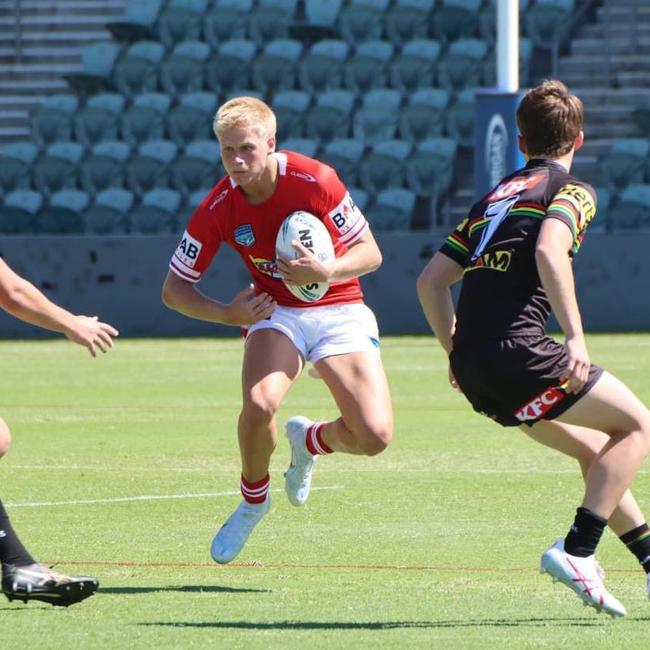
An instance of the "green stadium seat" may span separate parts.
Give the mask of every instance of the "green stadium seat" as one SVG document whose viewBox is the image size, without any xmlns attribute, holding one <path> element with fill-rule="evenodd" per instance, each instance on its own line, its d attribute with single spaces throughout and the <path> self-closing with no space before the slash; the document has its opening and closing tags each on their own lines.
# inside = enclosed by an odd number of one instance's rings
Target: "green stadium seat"
<svg viewBox="0 0 650 650">
<path fill-rule="evenodd" d="M 149 191 L 143 196 L 141 205 L 130 211 L 130 232 L 142 234 L 159 234 L 176 232 L 177 212 L 181 204 L 182 199 L 180 193 L 170 189 L 156 188 Z"/>
<path fill-rule="evenodd" d="M 135 97 L 131 106 L 122 116 L 120 124 L 120 132 L 123 139 L 133 146 L 152 139 L 159 139 L 164 136 L 165 128 L 165 122 L 171 103 L 171 96 L 160 93 L 144 93 Z"/>
<path fill-rule="evenodd" d="M 616 191 L 632 183 L 642 183 L 645 173 L 645 169 L 650 153 L 650 141 L 642 138 L 621 138 L 613 142 L 610 151 L 598 158 L 598 164 L 600 183 L 606 187 Z"/>
<path fill-rule="evenodd" d="M 51 197 L 48 205 L 42 209 L 37 219 L 38 231 L 43 233 L 66 234 L 81 233 L 83 229 L 83 222 L 82 215 L 89 203 L 89 197 L 87 193 L 76 189 L 65 188 L 54 193 Z"/>
<path fill-rule="evenodd" d="M 257 6 L 248 14 L 248 35 L 260 47 L 273 40 L 289 38 L 289 27 L 297 6 L 297 0 L 258 0 Z"/>
<path fill-rule="evenodd" d="M 307 55 L 300 60 L 298 67 L 298 79 L 300 87 L 304 90 L 314 94 L 340 87 L 342 83 L 343 64 L 347 58 L 350 50 L 349 46 L 345 41 L 334 39 L 325 39 L 312 45 Z"/>
<path fill-rule="evenodd" d="M 525 12 L 522 18 L 526 34 L 531 40 L 535 47 L 552 51 L 552 74 L 556 76 L 558 68 L 558 59 L 560 46 L 569 39 L 572 22 L 572 14 L 576 0 L 536 0 Z"/>
<path fill-rule="evenodd" d="M 122 188 L 111 187 L 97 194 L 94 204 L 87 209 L 83 216 L 83 229 L 86 234 L 122 234 L 127 232 L 128 221 L 127 216 L 134 203 L 134 196 L 132 192 Z"/>
<path fill-rule="evenodd" d="M 397 45 L 416 39 L 423 39 L 427 37 L 430 17 L 436 0 L 396 0 L 395 4 L 389 8 L 384 17 L 386 35 L 390 41 Z"/>
<path fill-rule="evenodd" d="M 262 52 L 252 63 L 252 71 L 251 78 L 254 86 L 266 95 L 271 94 L 279 90 L 288 90 L 294 87 L 297 69 L 297 63 L 303 51 L 303 46 L 301 42 L 293 39 L 276 39 L 267 43 Z"/>
<path fill-rule="evenodd" d="M 154 30 L 154 26 L 165 0 L 126 0 L 125 21 L 115 21 L 107 23 L 106 27 L 111 33 L 115 40 L 130 43 L 142 40 L 150 40 L 155 37 Z"/>
<path fill-rule="evenodd" d="M 282 141 L 290 137 L 301 137 L 304 133 L 304 123 L 307 111 L 311 103 L 311 95 L 303 91 L 289 90 L 275 93 L 271 105 L 277 119 L 277 140 Z"/>
<path fill-rule="evenodd" d="M 114 93 L 101 93 L 88 98 L 85 106 L 74 115 L 74 132 L 76 140 L 89 147 L 102 140 L 111 140 L 117 137 L 119 129 L 119 119 L 125 105 L 125 98 L 121 95 Z"/>
<path fill-rule="evenodd" d="M 137 197 L 141 197 L 150 190 L 156 187 L 167 187 L 169 183 L 169 174 L 171 162 L 175 158 L 178 148 L 176 144 L 168 140 L 160 139 L 145 142 L 139 146 L 137 154 L 130 159 L 126 165 L 126 185 Z"/>
<path fill-rule="evenodd" d="M 200 41 L 203 14 L 205 14 L 208 6 L 208 0 L 169 0 L 160 13 L 157 20 L 156 29 L 159 39 L 168 50 L 183 41 Z"/>
<path fill-rule="evenodd" d="M 222 43 L 229 40 L 240 40 L 245 38 L 247 30 L 247 17 L 253 6 L 253 0 L 215 0 L 214 7 L 208 11 L 203 20 L 203 28 L 204 38 L 214 51 Z"/>
<path fill-rule="evenodd" d="M 401 109 L 399 117 L 399 134 L 401 138 L 415 142 L 430 137 L 441 136 L 444 130 L 444 116 L 450 101 L 450 95 L 448 91 L 437 88 L 428 88 L 415 91 L 408 96 L 408 104 Z"/>
<path fill-rule="evenodd" d="M 77 96 L 70 94 L 57 94 L 47 98 L 43 103 L 30 112 L 30 124 L 32 140 L 42 149 L 58 140 L 69 141 L 72 135 L 72 118 L 79 105 L 79 100 Z"/>
<path fill-rule="evenodd" d="M 480 83 L 483 63 L 489 53 L 489 45 L 487 41 L 471 38 L 462 38 L 451 43 L 447 51 L 439 60 L 437 64 L 437 77 L 440 86 L 452 92 L 458 92 L 466 88 L 477 87 Z"/>
<path fill-rule="evenodd" d="M 348 138 L 350 131 L 352 111 L 356 101 L 356 94 L 349 90 L 327 90 L 318 96 L 316 105 L 309 110 L 306 118 L 305 133 L 308 137 L 327 142 L 335 138 Z"/>
<path fill-rule="evenodd" d="M 319 147 L 319 144 L 317 140 L 309 138 L 289 138 L 281 143 L 279 148 L 285 150 L 297 152 L 304 155 L 312 158 L 317 156 Z"/>
<path fill-rule="evenodd" d="M 474 147 L 476 101 L 474 89 L 467 89 L 462 91 L 447 109 L 445 116 L 446 131 L 449 136 L 456 140 L 459 145 L 465 147 Z"/>
<path fill-rule="evenodd" d="M 378 142 L 373 146 L 371 151 L 363 158 L 360 165 L 359 180 L 362 188 L 373 195 L 389 187 L 402 187 L 404 179 L 404 164 L 413 146 L 411 142 L 404 140 L 392 139 Z"/>
<path fill-rule="evenodd" d="M 389 0 L 350 0 L 349 4 L 341 9 L 338 19 L 338 29 L 342 39 L 352 46 L 356 46 L 364 41 L 380 39 L 383 31 L 383 18 L 389 4 Z"/>
<path fill-rule="evenodd" d="M 618 200 L 613 203 L 609 211 L 611 230 L 634 230 L 643 229 L 647 231 L 650 226 L 650 184 L 640 184 L 634 183 L 624 188 L 620 194 Z"/>
<path fill-rule="evenodd" d="M 5 234 L 17 234 L 34 232 L 36 225 L 36 216 L 42 207 L 43 203 L 43 196 L 38 192 L 27 189 L 17 189 L 7 194 L 4 198 L 4 202 L 0 203 L 0 233 Z"/>
<path fill-rule="evenodd" d="M 91 195 L 95 195 L 100 191 L 112 187 L 117 187 L 123 185 L 124 179 L 124 168 L 126 161 L 130 158 L 131 147 L 127 142 L 115 140 L 105 140 L 94 145 L 91 154 L 82 163 L 80 167 L 80 183 L 82 188 Z"/>
<path fill-rule="evenodd" d="M 359 181 L 358 177 L 360 164 L 364 153 L 365 147 L 364 143 L 358 140 L 347 138 L 335 139 L 325 145 L 320 160 L 334 168 L 345 185 L 349 187 L 357 186 Z"/>
<path fill-rule="evenodd" d="M 48 146 L 44 155 L 36 161 L 32 168 L 34 186 L 46 197 L 62 189 L 76 187 L 79 166 L 84 152 L 84 146 L 76 142 L 56 142 Z"/>
<path fill-rule="evenodd" d="M 111 42 L 100 42 L 85 46 L 82 51 L 82 72 L 65 74 L 62 76 L 70 87 L 77 93 L 83 96 L 87 96 L 101 92 L 109 92 L 115 90 L 111 77 L 113 67 L 119 56 L 122 48 L 119 44 Z"/>
<path fill-rule="evenodd" d="M 369 196 L 367 192 L 360 188 L 356 187 L 352 187 L 348 186 L 348 190 L 351 197 L 353 201 L 360 211 L 363 212 L 365 211 L 369 203 Z"/>
<path fill-rule="evenodd" d="M 373 89 L 386 87 L 388 65 L 394 55 L 394 46 L 388 41 L 373 40 L 361 43 L 356 48 L 356 53 L 343 64 L 344 85 L 349 89 L 359 92 L 365 92 Z"/>
<path fill-rule="evenodd" d="M 384 231 L 404 231 L 409 230 L 410 226 L 411 216 L 415 205 L 416 197 L 412 191 L 402 188 L 387 188 L 379 193 L 374 204 L 369 210 L 368 216 L 372 229 L 377 232 Z"/>
<path fill-rule="evenodd" d="M 195 140 L 212 138 L 213 134 L 212 128 L 214 115 L 217 108 L 217 98 L 213 93 L 205 92 L 187 93 L 181 97 L 178 105 L 168 113 L 166 122 L 168 135 L 179 147 Z"/>
<path fill-rule="evenodd" d="M 429 88 L 433 86 L 435 66 L 441 51 L 440 44 L 436 41 L 428 39 L 418 39 L 405 43 L 400 54 L 393 58 L 389 65 L 390 81 L 391 86 L 400 90 L 412 92 L 419 88 Z"/>
<path fill-rule="evenodd" d="M 252 41 L 243 39 L 234 39 L 222 43 L 215 54 L 205 64 L 206 87 L 213 92 L 232 92 L 239 89 L 249 88 L 250 84 L 250 75 L 251 63 L 257 51 L 257 47 Z"/>
<path fill-rule="evenodd" d="M 203 187 L 190 194 L 186 203 L 186 208 L 192 212 L 198 208 L 207 195 L 212 189 L 212 187 Z"/>
<path fill-rule="evenodd" d="M 462 38 L 471 38 L 479 35 L 479 10 L 483 0 L 442 0 L 441 4 L 437 5 L 431 15 L 431 32 L 433 37 L 443 42 L 450 43 Z"/>
<path fill-rule="evenodd" d="M 370 145 L 394 138 L 396 133 L 403 94 L 399 91 L 394 89 L 376 89 L 364 95 L 362 106 L 355 112 L 353 120 L 353 134 L 355 138 L 361 140 Z"/>
<path fill-rule="evenodd" d="M 183 41 L 176 45 L 172 53 L 160 66 L 160 83 L 164 91 L 173 96 L 178 96 L 185 93 L 200 91 L 203 85 L 203 65 L 210 55 L 210 48 L 207 43 L 199 41 Z"/>
<path fill-rule="evenodd" d="M 219 143 L 213 139 L 206 139 L 193 142 L 187 145 L 183 154 L 175 159 L 171 166 L 171 186 L 181 193 L 183 197 L 187 198 L 201 188 L 214 186 L 225 173 L 221 161 Z"/>
<path fill-rule="evenodd" d="M 4 145 L 0 151 L 0 194 L 7 194 L 19 189 L 24 189 L 29 188 L 31 181 L 31 167 L 38 156 L 38 147 L 32 142 L 15 142 Z"/>
<path fill-rule="evenodd" d="M 152 41 L 141 41 L 132 44 L 122 58 L 116 62 L 113 68 L 113 79 L 116 87 L 121 94 L 129 97 L 142 93 L 155 91 L 157 87 L 157 79 L 159 67 L 163 59 L 164 47 L 161 43 Z"/>
<path fill-rule="evenodd" d="M 343 4 L 343 0 L 328 0 L 326 3 L 321 0 L 304 0 L 304 9 L 306 21 L 308 25 L 325 26 L 323 27 L 334 28 Z"/>
</svg>

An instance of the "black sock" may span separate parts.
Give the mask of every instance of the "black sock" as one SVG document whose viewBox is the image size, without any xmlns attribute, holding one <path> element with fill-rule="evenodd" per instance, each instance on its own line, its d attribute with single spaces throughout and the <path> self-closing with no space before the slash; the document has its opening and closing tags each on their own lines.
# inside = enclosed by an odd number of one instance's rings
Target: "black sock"
<svg viewBox="0 0 650 650">
<path fill-rule="evenodd" d="M 586 557 L 593 554 L 607 524 L 607 520 L 597 515 L 588 509 L 583 507 L 578 507 L 573 525 L 565 539 L 564 548 L 565 552 L 578 557 Z"/>
<path fill-rule="evenodd" d="M 12 527 L 7 513 L 1 500 L 0 503 L 0 562 L 22 566 L 32 564 L 35 562 L 23 545 Z"/>
<path fill-rule="evenodd" d="M 646 573 L 650 573 L 650 529 L 646 522 L 640 526 L 620 536 L 621 541 L 625 544 L 632 553 L 636 556 Z"/>
</svg>

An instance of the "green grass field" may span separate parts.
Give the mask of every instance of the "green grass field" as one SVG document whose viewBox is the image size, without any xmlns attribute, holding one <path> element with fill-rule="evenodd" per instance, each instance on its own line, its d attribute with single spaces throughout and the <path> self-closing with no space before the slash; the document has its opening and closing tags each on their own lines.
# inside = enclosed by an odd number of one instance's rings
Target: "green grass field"
<svg viewBox="0 0 650 650">
<path fill-rule="evenodd" d="M 380 457 L 364 458 L 336 454 L 319 462 L 309 503 L 302 509 L 291 508 L 283 492 L 282 472 L 289 458 L 288 444 L 282 437 L 272 463 L 272 509 L 233 564 L 221 568 L 210 561 L 209 546 L 214 532 L 238 502 L 239 459 L 235 431 L 239 405 L 239 369 L 243 347 L 238 339 L 120 340 L 111 354 L 96 360 L 65 341 L 0 342 L 0 412 L 13 429 L 14 445 L 0 464 L 0 493 L 22 538 L 36 556 L 66 572 L 98 575 L 101 587 L 96 596 L 67 610 L 40 604 L 0 603 L 0 643 L 3 648 L 384 648 L 629 648 L 647 644 L 650 613 L 642 571 L 614 535 L 607 531 L 599 552 L 610 590 L 628 607 L 628 618 L 616 621 L 583 607 L 574 594 L 536 571 L 541 551 L 566 532 L 583 492 L 576 464 L 530 441 L 516 429 L 503 429 L 477 414 L 446 383 L 446 369 L 440 349 L 430 338 L 386 338 L 382 352 L 394 395 L 396 426 L 394 443 Z M 650 335 L 602 335 L 589 337 L 592 360 L 614 372 L 650 404 Z M 336 412 L 323 383 L 305 376 L 295 385 L 280 414 L 281 419 L 300 413 L 315 418 L 331 418 Z M 643 472 L 635 485 L 640 504 L 650 512 L 650 474 Z"/>
</svg>

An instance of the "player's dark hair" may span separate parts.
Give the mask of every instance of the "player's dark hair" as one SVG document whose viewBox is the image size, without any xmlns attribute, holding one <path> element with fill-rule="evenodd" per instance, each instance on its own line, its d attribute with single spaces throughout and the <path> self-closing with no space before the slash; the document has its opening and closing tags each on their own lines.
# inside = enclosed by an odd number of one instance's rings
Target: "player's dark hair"
<svg viewBox="0 0 650 650">
<path fill-rule="evenodd" d="M 563 83 L 557 80 L 547 80 L 525 94 L 517 110 L 516 117 L 518 128 L 526 143 L 528 157 L 557 158 L 570 152 L 583 126 L 583 105 L 580 99 L 571 93 Z"/>
</svg>

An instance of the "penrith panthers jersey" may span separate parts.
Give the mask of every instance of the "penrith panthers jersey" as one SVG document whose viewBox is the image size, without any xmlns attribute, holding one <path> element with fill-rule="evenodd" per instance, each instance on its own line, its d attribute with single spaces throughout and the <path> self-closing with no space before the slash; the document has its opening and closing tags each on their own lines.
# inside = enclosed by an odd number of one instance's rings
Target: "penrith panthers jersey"
<svg viewBox="0 0 650 650">
<path fill-rule="evenodd" d="M 457 312 L 457 326 L 454 338 L 454 344 L 469 341 L 503 339 L 515 336 L 542 335 L 551 309 L 537 270 L 535 259 L 535 247 L 542 221 L 548 218 L 561 219 L 573 233 L 572 256 L 578 251 L 588 225 L 595 215 L 596 200 L 593 188 L 570 175 L 558 162 L 542 159 L 533 159 L 523 168 L 505 178 L 487 195 L 473 206 L 468 216 L 446 240 L 439 250 L 465 268 Z"/>
<path fill-rule="evenodd" d="M 228 244 L 238 252 L 250 272 L 258 292 L 267 292 L 281 305 L 292 307 L 308 307 L 314 305 L 297 299 L 284 285 L 278 272 L 275 251 L 276 236 L 281 224 L 290 213 L 301 210 L 311 213 L 323 221 L 332 238 L 336 257 L 343 255 L 348 249 L 369 227 L 366 219 L 353 202 L 344 185 L 331 167 L 295 152 L 282 151 L 274 154 L 278 161 L 278 181 L 273 196 L 259 204 L 251 204 L 240 189 L 229 176 L 224 177 L 206 197 L 191 217 L 183 237 L 170 262 L 170 269 L 185 280 L 194 283 L 199 281 L 222 243 Z M 327 293 L 318 301 L 318 305 L 362 302 L 363 295 L 357 278 L 332 283 Z"/>
</svg>

